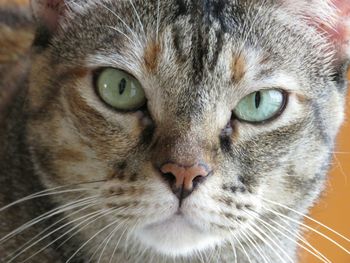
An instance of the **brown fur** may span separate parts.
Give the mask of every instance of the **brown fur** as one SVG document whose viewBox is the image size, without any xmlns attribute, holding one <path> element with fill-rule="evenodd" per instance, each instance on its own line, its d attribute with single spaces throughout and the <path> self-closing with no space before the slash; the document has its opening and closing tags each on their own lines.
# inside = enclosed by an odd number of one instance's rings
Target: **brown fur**
<svg viewBox="0 0 350 263">
<path fill-rule="evenodd" d="M 155 42 L 156 41 L 151 41 L 146 47 L 145 49 L 144 58 L 145 65 L 147 69 L 150 73 L 155 72 L 158 66 L 158 62 L 161 51 L 161 47 L 160 44 Z"/>
<path fill-rule="evenodd" d="M 244 77 L 246 70 L 246 62 L 244 56 L 241 54 L 238 55 L 233 57 L 231 68 L 232 74 L 231 72 L 232 79 L 234 82 L 238 82 Z"/>
</svg>

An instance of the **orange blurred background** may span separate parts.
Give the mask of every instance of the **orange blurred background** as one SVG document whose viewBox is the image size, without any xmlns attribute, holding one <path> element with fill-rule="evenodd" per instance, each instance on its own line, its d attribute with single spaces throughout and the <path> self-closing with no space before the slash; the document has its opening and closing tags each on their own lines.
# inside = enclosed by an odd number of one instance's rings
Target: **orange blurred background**
<svg viewBox="0 0 350 263">
<path fill-rule="evenodd" d="M 333 166 L 330 173 L 326 189 L 318 203 L 311 211 L 310 216 L 340 233 L 349 239 L 350 237 L 350 90 L 347 102 L 347 110 L 346 119 L 340 133 L 334 155 Z M 350 263 L 350 255 L 345 252 L 328 240 L 318 234 L 309 231 L 303 235 L 310 243 L 333 263 Z M 312 227 L 333 239 L 348 250 L 350 250 L 350 243 L 341 238 L 317 224 L 306 219 L 307 224 Z M 304 250 L 300 249 L 300 259 L 299 263 L 318 263 L 323 262 Z M 28 0 L 0 0 L 0 5 L 11 4 L 27 5 Z M 348 76 L 350 81 L 350 69 Z"/>
</svg>

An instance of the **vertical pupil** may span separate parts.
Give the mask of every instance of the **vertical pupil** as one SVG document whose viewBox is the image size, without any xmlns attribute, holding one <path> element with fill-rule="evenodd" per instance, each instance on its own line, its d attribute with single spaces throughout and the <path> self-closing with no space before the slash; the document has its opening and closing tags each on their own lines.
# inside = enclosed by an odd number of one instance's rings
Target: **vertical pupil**
<svg viewBox="0 0 350 263">
<path fill-rule="evenodd" d="M 257 93 L 256 91 L 255 98 L 255 105 L 256 109 L 258 109 L 260 105 L 261 101 L 261 93 L 259 90 Z"/>
<path fill-rule="evenodd" d="M 126 80 L 124 78 L 120 81 L 119 86 L 119 93 L 121 96 L 124 92 L 126 88 Z"/>
</svg>

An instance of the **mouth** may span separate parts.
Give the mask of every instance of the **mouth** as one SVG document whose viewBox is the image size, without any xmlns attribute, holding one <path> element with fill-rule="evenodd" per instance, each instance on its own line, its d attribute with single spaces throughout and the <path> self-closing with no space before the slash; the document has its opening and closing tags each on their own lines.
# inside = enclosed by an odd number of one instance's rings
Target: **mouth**
<svg viewBox="0 0 350 263">
<path fill-rule="evenodd" d="M 201 228 L 199 224 L 194 223 L 192 219 L 188 218 L 180 209 L 171 216 L 161 221 L 149 224 L 135 231 L 136 238 L 143 244 L 159 253 L 170 256 L 185 256 L 191 254 L 195 251 L 199 251 L 215 245 L 219 243 L 219 238 L 214 236 L 204 229 Z"/>
<path fill-rule="evenodd" d="M 173 226 L 175 226 L 179 227 L 179 231 L 182 227 L 184 228 L 189 227 L 194 229 L 198 231 L 202 231 L 199 227 L 192 223 L 184 214 L 181 209 L 180 207 L 174 214 L 169 217 L 158 222 L 152 223 L 145 226 L 146 229 L 152 229 L 162 227 L 164 226 L 170 228 Z"/>
</svg>

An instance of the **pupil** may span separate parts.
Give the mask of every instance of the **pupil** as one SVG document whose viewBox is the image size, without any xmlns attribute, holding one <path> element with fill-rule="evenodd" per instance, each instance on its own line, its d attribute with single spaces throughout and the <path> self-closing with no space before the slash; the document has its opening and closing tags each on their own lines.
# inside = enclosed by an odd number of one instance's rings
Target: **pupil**
<svg viewBox="0 0 350 263">
<path fill-rule="evenodd" d="M 255 100 L 255 105 L 256 109 L 258 109 L 260 105 L 261 101 L 261 94 L 259 90 L 257 93 L 256 91 Z"/>
<path fill-rule="evenodd" d="M 124 78 L 120 81 L 119 86 L 119 93 L 121 96 L 124 92 L 126 88 L 126 80 Z"/>
</svg>

